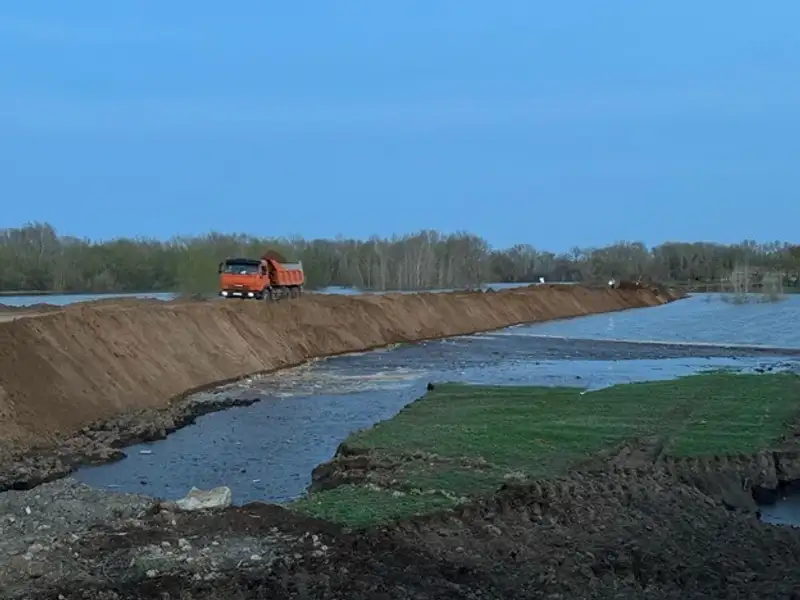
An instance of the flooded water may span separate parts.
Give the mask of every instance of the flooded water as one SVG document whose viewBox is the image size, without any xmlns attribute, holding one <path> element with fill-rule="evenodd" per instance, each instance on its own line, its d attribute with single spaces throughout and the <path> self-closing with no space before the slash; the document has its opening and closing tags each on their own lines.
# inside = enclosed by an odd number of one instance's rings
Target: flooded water
<svg viewBox="0 0 800 600">
<path fill-rule="evenodd" d="M 761 513 L 761 520 L 768 523 L 785 526 L 800 527 L 800 493 L 796 493 L 780 500 L 773 505 L 764 505 L 760 507 Z"/>
<path fill-rule="evenodd" d="M 0 295 L 0 305 L 17 307 L 30 306 L 37 304 L 49 304 L 57 306 L 65 306 L 70 304 L 104 299 L 125 298 L 152 298 L 166 301 L 175 298 L 175 294 L 169 293 L 140 293 L 138 294 L 50 294 L 28 295 Z"/>
<path fill-rule="evenodd" d="M 0 295 L 0 305 L 19 307 L 45 303 L 59 306 L 63 306 L 74 303 L 105 299 L 124 298 L 147 298 L 167 301 L 176 298 L 177 294 L 173 293 L 124 293 L 122 294 L 51 294 L 23 295 Z M 313 293 L 343 295 L 353 295 L 366 293 L 356 289 L 333 286 L 317 290 Z M 481 285 L 483 290 L 491 288 L 497 290 L 508 289 L 532 285 L 528 283 L 489 283 Z M 432 292 L 443 292 L 454 291 L 450 289 L 443 289 L 439 290 L 428 290 Z M 390 292 L 393 293 L 417 293 L 410 291 L 406 292 Z M 389 292 L 368 292 L 372 293 L 391 293 Z"/>
<path fill-rule="evenodd" d="M 719 344 L 758 345 L 773 347 L 800 348 L 800 294 L 787 295 L 783 301 L 772 303 L 756 303 L 737 305 L 721 301 L 717 294 L 697 294 L 687 299 L 657 307 L 629 310 L 618 313 L 595 315 L 568 321 L 553 321 L 526 326 L 525 334 L 563 336 L 569 338 L 587 338 L 599 340 L 612 340 L 621 339 L 642 342 L 654 341 L 665 342 L 683 342 Z M 518 330 L 513 335 L 521 335 Z"/>
<path fill-rule="evenodd" d="M 711 368 L 758 369 L 799 368 L 800 339 L 790 334 L 798 305 L 794 300 L 767 307 L 763 305 L 731 306 L 721 302 L 706 302 L 701 296 L 661 307 L 515 327 L 489 333 L 400 346 L 389 349 L 333 358 L 226 388 L 216 393 L 263 399 L 260 403 L 201 417 L 196 424 L 173 434 L 163 441 L 129 448 L 128 458 L 120 462 L 81 470 L 76 477 L 91 485 L 170 498 L 182 497 L 191 486 L 206 488 L 224 484 L 232 488 L 235 504 L 256 500 L 283 502 L 304 494 L 314 467 L 331 458 L 339 444 L 353 431 L 392 417 L 405 405 L 422 395 L 429 380 L 493 384 L 570 385 L 593 389 L 626 382 L 672 378 Z M 757 331 L 769 333 L 758 338 Z"/>
</svg>

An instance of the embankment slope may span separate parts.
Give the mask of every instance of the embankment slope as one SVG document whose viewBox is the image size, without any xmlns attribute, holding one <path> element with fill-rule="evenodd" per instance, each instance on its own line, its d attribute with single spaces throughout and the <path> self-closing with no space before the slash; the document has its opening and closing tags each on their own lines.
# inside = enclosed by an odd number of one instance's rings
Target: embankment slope
<svg viewBox="0 0 800 600">
<path fill-rule="evenodd" d="M 164 407 L 179 394 L 219 382 L 302 363 L 311 358 L 368 349 L 388 344 L 472 333 L 523 323 L 662 304 L 677 299 L 680 295 L 655 289 L 615 290 L 574 286 L 541 286 L 493 293 L 456 293 L 345 297 L 317 296 L 274 304 L 251 302 L 160 302 L 131 300 L 76 306 L 34 317 L 0 323 L 0 452 L 18 451 L 34 444 L 43 445 L 74 432 L 88 424 L 134 410 Z"/>
</svg>

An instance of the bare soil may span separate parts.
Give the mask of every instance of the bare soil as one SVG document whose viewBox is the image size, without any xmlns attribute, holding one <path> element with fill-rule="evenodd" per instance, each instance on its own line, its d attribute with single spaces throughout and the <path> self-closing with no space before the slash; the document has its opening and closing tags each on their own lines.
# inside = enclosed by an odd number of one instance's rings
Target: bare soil
<svg viewBox="0 0 800 600">
<path fill-rule="evenodd" d="M 356 532 L 300 516 L 277 506 L 256 503 L 215 513 L 179 513 L 171 503 L 97 492 L 66 479 L 0 499 L 0 519 L 15 518 L 11 526 L 23 533 L 0 540 L 4 598 L 126 599 L 275 598 L 431 599 L 436 598 L 704 598 L 747 597 L 793 598 L 800 587 L 800 530 L 762 524 L 752 512 L 733 510 L 716 495 L 691 482 L 704 480 L 690 468 L 631 467 L 611 460 L 606 465 L 558 479 L 507 485 L 492 497 L 467 503 L 454 510 Z"/>
</svg>

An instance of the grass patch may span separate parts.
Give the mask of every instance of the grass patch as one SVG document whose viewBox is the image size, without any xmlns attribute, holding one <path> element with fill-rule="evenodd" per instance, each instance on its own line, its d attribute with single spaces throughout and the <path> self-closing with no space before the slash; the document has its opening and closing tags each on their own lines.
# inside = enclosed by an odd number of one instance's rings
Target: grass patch
<svg viewBox="0 0 800 600">
<path fill-rule="evenodd" d="M 430 512 L 437 510 L 451 508 L 456 505 L 456 501 L 438 494 L 411 495 L 391 490 L 376 489 L 364 486 L 344 485 L 327 491 L 306 496 L 292 503 L 291 508 L 312 516 L 354 527 L 362 527 L 392 519 L 397 519 Z"/>
<path fill-rule="evenodd" d="M 369 452 L 396 467 L 388 473 L 381 473 L 371 486 L 344 486 L 313 494 L 295 503 L 292 507 L 319 518 L 359 526 L 453 506 L 461 497 L 491 492 L 509 478 L 554 476 L 600 451 L 636 437 L 660 437 L 668 454 L 675 456 L 723 455 L 754 453 L 777 442 L 796 413 L 800 387 L 800 377 L 792 374 L 738 374 L 715 372 L 667 381 L 619 385 L 583 395 L 576 388 L 511 387 L 489 387 L 454 384 L 440 385 L 389 420 L 351 436 L 345 443 L 351 448 Z"/>
</svg>

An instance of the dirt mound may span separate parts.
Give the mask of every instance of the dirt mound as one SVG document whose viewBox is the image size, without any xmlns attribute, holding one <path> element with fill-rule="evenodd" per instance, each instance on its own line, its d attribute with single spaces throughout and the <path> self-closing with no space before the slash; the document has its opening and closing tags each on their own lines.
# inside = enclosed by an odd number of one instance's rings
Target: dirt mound
<svg viewBox="0 0 800 600">
<path fill-rule="evenodd" d="M 262 259 L 266 260 L 270 259 L 280 263 L 285 263 L 289 262 L 286 257 L 279 252 L 275 250 L 268 250 L 262 255 Z"/>
<path fill-rule="evenodd" d="M 800 584 L 800 531 L 763 524 L 752 515 L 730 511 L 710 495 L 663 472 L 620 469 L 507 487 L 491 497 L 447 512 L 412 519 L 365 531 L 349 531 L 300 517 L 277 506 L 254 504 L 216 514 L 179 514 L 162 504 L 134 521 L 109 523 L 69 542 L 51 542 L 26 564 L 37 574 L 8 598 L 100 598 L 135 599 L 164 598 L 362 598 L 654 598 L 791 597 Z"/>
<path fill-rule="evenodd" d="M 3 451 L 55 440 L 93 422 L 140 409 L 161 408 L 182 393 L 251 374 L 299 364 L 311 358 L 368 349 L 394 343 L 471 333 L 521 323 L 662 304 L 678 297 L 644 290 L 629 291 L 588 289 L 575 286 L 541 286 L 534 289 L 504 291 L 499 293 L 403 294 L 352 297 L 320 296 L 281 303 L 235 302 L 184 302 L 166 303 L 150 300 L 127 300 L 75 306 L 40 316 L 0 323 L 0 460 Z"/>
</svg>

